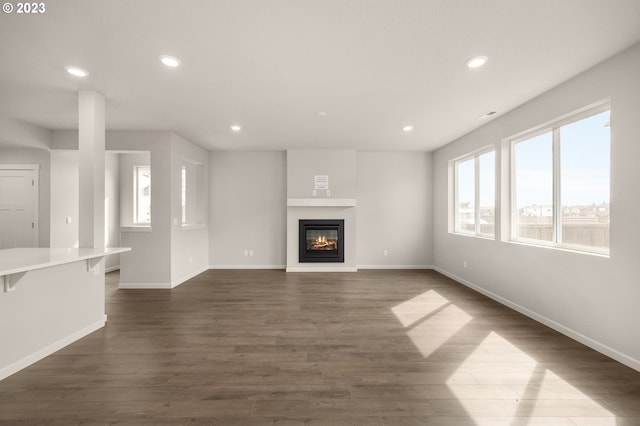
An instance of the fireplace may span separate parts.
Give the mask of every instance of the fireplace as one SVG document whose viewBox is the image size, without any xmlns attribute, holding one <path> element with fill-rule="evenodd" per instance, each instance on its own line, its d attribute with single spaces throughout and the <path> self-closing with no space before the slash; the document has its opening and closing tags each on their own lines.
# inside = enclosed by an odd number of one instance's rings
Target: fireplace
<svg viewBox="0 0 640 426">
<path fill-rule="evenodd" d="M 344 263 L 344 220 L 300 220 L 299 221 L 299 263 L 312 262 L 325 262 Z"/>
</svg>

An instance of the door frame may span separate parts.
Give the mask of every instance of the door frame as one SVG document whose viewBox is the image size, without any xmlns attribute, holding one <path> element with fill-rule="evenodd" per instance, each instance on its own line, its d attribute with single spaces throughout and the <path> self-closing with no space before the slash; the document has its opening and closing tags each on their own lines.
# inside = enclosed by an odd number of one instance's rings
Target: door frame
<svg viewBox="0 0 640 426">
<path fill-rule="evenodd" d="M 8 164 L 0 163 L 0 170 L 4 171 L 7 170 L 26 170 L 34 172 L 34 178 L 33 182 L 34 190 L 33 210 L 34 216 L 34 247 L 39 247 L 39 186 L 40 164 Z"/>
</svg>

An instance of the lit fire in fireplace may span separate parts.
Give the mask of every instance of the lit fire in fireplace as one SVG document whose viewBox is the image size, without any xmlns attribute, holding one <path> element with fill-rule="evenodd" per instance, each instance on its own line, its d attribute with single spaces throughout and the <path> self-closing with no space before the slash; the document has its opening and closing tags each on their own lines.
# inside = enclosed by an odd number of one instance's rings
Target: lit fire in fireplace
<svg viewBox="0 0 640 426">
<path fill-rule="evenodd" d="M 312 241 L 310 245 L 310 249 L 315 250 L 337 250 L 337 240 L 328 240 L 326 236 L 322 235 L 316 239 Z"/>
</svg>

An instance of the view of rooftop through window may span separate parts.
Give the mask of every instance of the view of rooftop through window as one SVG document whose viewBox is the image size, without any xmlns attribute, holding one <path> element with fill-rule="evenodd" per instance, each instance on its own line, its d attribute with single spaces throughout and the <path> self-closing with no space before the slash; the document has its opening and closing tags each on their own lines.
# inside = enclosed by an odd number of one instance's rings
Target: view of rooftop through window
<svg viewBox="0 0 640 426">
<path fill-rule="evenodd" d="M 605 251 L 609 245 L 610 199 L 609 195 L 610 167 L 610 111 L 606 110 L 582 119 L 551 129 L 544 133 L 515 143 L 513 149 L 514 158 L 513 163 L 515 180 L 514 193 L 515 202 L 514 221 L 514 238 L 548 241 L 565 245 L 580 246 Z"/>
<path fill-rule="evenodd" d="M 459 232 L 476 234 L 484 236 L 493 236 L 495 231 L 495 151 L 491 150 L 456 163 L 456 203 L 458 207 L 456 213 L 456 231 Z"/>
</svg>

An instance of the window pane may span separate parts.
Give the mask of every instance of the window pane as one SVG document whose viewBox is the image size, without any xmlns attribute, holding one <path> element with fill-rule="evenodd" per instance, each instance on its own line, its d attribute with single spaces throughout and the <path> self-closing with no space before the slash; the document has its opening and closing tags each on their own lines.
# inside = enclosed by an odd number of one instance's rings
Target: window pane
<svg viewBox="0 0 640 426">
<path fill-rule="evenodd" d="M 610 130 L 609 126 L 610 112 L 606 111 L 560 128 L 561 168 L 562 243 L 604 248 L 609 247 L 609 215 L 610 201 L 609 197 L 610 163 Z"/>
<path fill-rule="evenodd" d="M 553 151 L 552 132 L 548 132 L 538 136 L 516 143 L 514 147 L 515 183 L 515 197 L 516 201 L 515 226 L 516 237 L 549 241 L 553 241 Z"/>
<path fill-rule="evenodd" d="M 150 214 L 150 184 L 150 166 L 137 166 L 135 169 L 134 181 L 135 189 L 134 187 L 135 201 L 134 223 L 151 223 Z"/>
<path fill-rule="evenodd" d="M 494 235 L 495 231 L 495 150 L 479 156 L 479 195 L 480 223 L 479 232 L 484 235 Z"/>
<path fill-rule="evenodd" d="M 187 224 L 187 208 L 186 204 L 187 200 L 187 166 L 183 165 L 181 169 L 181 200 L 182 220 L 182 224 Z"/>
<path fill-rule="evenodd" d="M 456 163 L 456 203 L 457 209 L 455 231 L 475 232 L 475 208 L 474 204 L 475 200 L 475 159 L 471 159 Z"/>
</svg>

